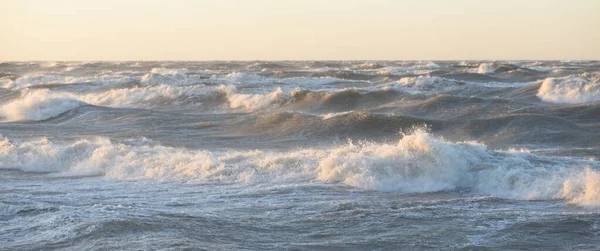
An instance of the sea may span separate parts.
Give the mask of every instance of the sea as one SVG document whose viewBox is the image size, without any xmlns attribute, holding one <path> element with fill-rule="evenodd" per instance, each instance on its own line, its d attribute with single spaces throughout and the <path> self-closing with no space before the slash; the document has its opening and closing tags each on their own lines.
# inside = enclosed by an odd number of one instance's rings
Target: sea
<svg viewBox="0 0 600 251">
<path fill-rule="evenodd" d="M 0 250 L 600 250 L 600 61 L 151 61 L 115 62 L 0 62 Z"/>
</svg>

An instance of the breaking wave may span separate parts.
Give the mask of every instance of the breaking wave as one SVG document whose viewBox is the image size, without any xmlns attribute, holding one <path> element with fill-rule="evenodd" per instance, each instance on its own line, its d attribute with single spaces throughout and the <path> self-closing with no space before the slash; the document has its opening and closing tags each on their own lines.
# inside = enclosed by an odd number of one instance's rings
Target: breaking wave
<svg viewBox="0 0 600 251">
<path fill-rule="evenodd" d="M 436 90 L 442 91 L 454 89 L 463 84 L 464 82 L 443 78 L 439 77 L 425 76 L 419 76 L 417 77 L 406 77 L 387 85 L 389 86 L 399 88 L 403 90 L 418 92 Z"/>
<path fill-rule="evenodd" d="M 55 91 L 47 89 L 28 89 L 20 90 L 21 94 L 8 101 L 0 109 L 6 120 L 12 121 L 21 120 L 33 120 L 38 121 L 48 119 L 59 115 L 69 110 L 86 104 L 118 108 L 147 108 L 192 105 L 196 107 L 206 104 L 205 108 L 220 108 L 251 112 L 267 108 L 276 108 L 288 105 L 300 109 L 317 109 L 342 110 L 364 105 L 381 103 L 391 100 L 399 94 L 393 90 L 362 91 L 351 88 L 332 92 L 324 91 L 310 91 L 297 88 L 285 93 L 280 86 L 270 93 L 239 93 L 235 85 L 227 85 L 207 86 L 203 84 L 178 86 L 158 84 L 149 86 L 137 86 L 111 89 L 86 93 Z"/>
<path fill-rule="evenodd" d="M 546 78 L 542 83 L 538 91 L 537 96 L 543 101 L 555 103 L 561 103 L 576 104 L 600 101 L 600 83 L 596 81 L 578 77 L 570 76 L 565 78 Z"/>
<path fill-rule="evenodd" d="M 477 70 L 477 73 L 484 74 L 493 73 L 495 72 L 495 68 L 492 63 L 483 63 L 481 64 L 480 64 Z"/>
<path fill-rule="evenodd" d="M 29 120 L 38 121 L 49 119 L 57 116 L 63 113 L 86 104 L 73 96 L 65 93 L 54 93 L 44 89 L 42 90 L 25 90 L 19 98 L 0 106 L 0 115 L 7 121 L 25 121 Z"/>
<path fill-rule="evenodd" d="M 387 102 L 398 96 L 400 92 L 390 89 L 381 89 L 372 91 L 366 90 L 361 90 L 353 88 L 341 89 L 334 91 L 313 91 L 296 88 L 288 92 L 284 92 L 282 88 L 277 86 L 273 92 L 258 94 L 248 94 L 236 93 L 236 86 L 228 85 L 230 86 L 223 86 L 220 90 L 226 95 L 230 108 L 247 111 L 255 111 L 271 107 L 281 107 L 288 105 L 286 108 L 310 109 L 341 110 L 349 109 L 357 106 L 382 103 Z"/>
<path fill-rule="evenodd" d="M 413 133 L 407 134 L 394 144 L 366 142 L 342 145 L 326 149 L 312 148 L 282 152 L 253 150 L 243 151 L 226 150 L 220 151 L 192 150 L 162 146 L 150 141 L 115 143 L 105 138 L 83 139 L 70 144 L 56 143 L 44 138 L 37 140 L 21 142 L 12 142 L 6 138 L 0 139 L 0 168 L 17 169 L 30 172 L 46 172 L 59 176 L 102 175 L 109 179 L 130 180 L 147 179 L 170 180 L 186 180 L 199 182 L 280 183 L 301 182 L 318 182 L 349 185 L 357 188 L 410 193 L 420 193 L 461 189 L 469 189 L 475 192 L 506 198 L 529 200 L 546 200 L 561 199 L 574 204 L 588 206 L 600 206 L 600 174 L 597 170 L 599 162 L 539 156 L 522 151 L 494 151 L 481 144 L 469 142 L 451 142 L 435 137 L 421 129 L 416 129 Z"/>
<path fill-rule="evenodd" d="M 130 88 L 120 88 L 97 92 L 83 93 L 53 91 L 46 89 L 23 89 L 19 95 L 8 101 L 4 105 L 0 106 L 0 115 L 7 121 L 41 121 L 56 117 L 65 112 L 84 105 L 90 105 L 103 106 L 117 108 L 150 108 L 159 106 L 178 105 L 201 105 L 205 101 L 209 102 L 211 97 L 215 97 L 220 105 L 219 97 L 223 93 L 231 92 L 235 87 L 222 85 L 218 86 L 206 86 L 202 85 L 184 86 L 155 85 L 153 86 L 137 86 Z"/>
<path fill-rule="evenodd" d="M 83 101 L 90 104 L 102 106 L 119 107 L 134 107 L 143 108 L 148 106 L 165 105 L 171 104 L 180 105 L 188 103 L 195 98 L 203 96 L 208 96 L 224 87 L 208 87 L 203 85 L 177 86 L 164 85 L 160 85 L 113 89 L 103 92 L 99 92 L 79 95 L 78 98 Z"/>
</svg>

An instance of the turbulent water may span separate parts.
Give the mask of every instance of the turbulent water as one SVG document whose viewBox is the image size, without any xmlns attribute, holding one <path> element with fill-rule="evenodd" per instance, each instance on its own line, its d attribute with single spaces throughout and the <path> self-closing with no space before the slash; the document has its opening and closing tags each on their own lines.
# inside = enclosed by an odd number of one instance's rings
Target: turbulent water
<svg viewBox="0 0 600 251">
<path fill-rule="evenodd" d="M 424 62 L 410 61 L 360 62 L 340 61 L 275 62 L 0 62 L 0 250 L 173 250 L 190 249 L 223 250 L 446 250 L 600 250 L 600 61 L 491 62 L 467 61 Z"/>
</svg>

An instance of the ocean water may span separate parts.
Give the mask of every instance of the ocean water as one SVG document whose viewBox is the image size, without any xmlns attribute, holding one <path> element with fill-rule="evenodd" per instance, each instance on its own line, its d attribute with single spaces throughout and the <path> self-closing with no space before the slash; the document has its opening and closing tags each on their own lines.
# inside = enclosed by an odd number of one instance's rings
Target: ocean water
<svg viewBox="0 0 600 251">
<path fill-rule="evenodd" d="M 374 62 L 340 61 L 219 62 L 0 62 L 0 250 L 600 250 L 600 62 L 596 61 L 435 61 L 394 61 Z"/>
</svg>

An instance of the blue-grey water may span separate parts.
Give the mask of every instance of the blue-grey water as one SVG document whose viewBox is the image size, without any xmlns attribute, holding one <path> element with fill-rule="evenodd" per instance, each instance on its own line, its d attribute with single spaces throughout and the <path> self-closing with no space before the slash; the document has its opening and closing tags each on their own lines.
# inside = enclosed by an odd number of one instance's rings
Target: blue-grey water
<svg viewBox="0 0 600 251">
<path fill-rule="evenodd" d="M 0 62 L 0 250 L 600 250 L 600 62 L 596 61 L 435 61 L 393 61 L 373 62 L 341 61 L 217 62 Z"/>
</svg>

